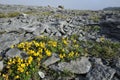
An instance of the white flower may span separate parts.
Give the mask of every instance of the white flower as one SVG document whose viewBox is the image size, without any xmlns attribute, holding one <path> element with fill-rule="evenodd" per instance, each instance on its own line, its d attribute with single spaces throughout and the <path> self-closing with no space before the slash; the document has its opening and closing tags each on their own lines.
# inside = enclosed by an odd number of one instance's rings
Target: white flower
<svg viewBox="0 0 120 80">
<path fill-rule="evenodd" d="M 41 78 L 44 78 L 45 76 L 45 74 L 43 72 L 39 71 L 38 73 Z"/>
</svg>

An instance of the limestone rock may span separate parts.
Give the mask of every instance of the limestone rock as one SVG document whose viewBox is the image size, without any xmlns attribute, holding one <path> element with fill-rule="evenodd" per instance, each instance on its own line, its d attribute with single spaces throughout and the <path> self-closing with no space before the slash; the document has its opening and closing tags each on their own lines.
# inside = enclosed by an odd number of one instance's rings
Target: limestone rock
<svg viewBox="0 0 120 80">
<path fill-rule="evenodd" d="M 3 63 L 3 61 L 0 61 L 0 71 L 2 71 L 4 66 Z"/>
<path fill-rule="evenodd" d="M 97 64 L 95 64 L 92 70 L 88 73 L 86 77 L 87 77 L 87 80 L 111 80 L 113 77 L 116 71 L 113 69 L 109 67 L 103 65 Z"/>
<path fill-rule="evenodd" d="M 13 48 L 13 49 L 8 50 L 8 52 L 6 52 L 5 56 L 10 57 L 8 58 L 18 57 L 16 56 L 21 57 L 20 53 L 21 55 L 21 51 L 18 49 L 17 48 Z"/>
<path fill-rule="evenodd" d="M 48 59 L 43 62 L 43 65 L 48 66 L 57 62 L 60 60 L 59 56 L 57 54 L 53 53 L 51 57 L 48 58 Z"/>
<path fill-rule="evenodd" d="M 61 62 L 57 64 L 59 65 L 55 66 L 56 65 L 49 66 L 53 69 L 62 71 L 66 70 L 76 74 L 87 74 L 85 73 L 89 72 L 90 68 L 91 68 L 91 64 L 88 60 L 88 58 L 84 57 L 80 58 L 82 59 L 72 60 L 69 62 Z"/>
</svg>

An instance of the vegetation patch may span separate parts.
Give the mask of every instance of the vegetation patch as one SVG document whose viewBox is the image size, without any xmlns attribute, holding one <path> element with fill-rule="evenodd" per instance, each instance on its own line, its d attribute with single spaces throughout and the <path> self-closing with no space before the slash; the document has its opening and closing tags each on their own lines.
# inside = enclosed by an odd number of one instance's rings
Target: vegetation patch
<svg viewBox="0 0 120 80">
<path fill-rule="evenodd" d="M 6 13 L 0 13 L 0 18 L 10 18 L 15 17 L 21 14 L 18 12 L 12 12 L 8 13 L 4 14 Z"/>
<path fill-rule="evenodd" d="M 1 72 L 1 80 L 2 78 L 5 80 L 30 80 L 28 79 L 36 80 L 40 79 L 40 76 L 38 75 L 38 71 L 43 69 L 47 71 L 48 72 L 47 75 L 49 75 L 55 71 L 50 70 L 50 72 L 46 70 L 48 70 L 49 69 L 41 68 L 41 60 L 42 60 L 51 56 L 53 52 L 58 54 L 61 61 L 69 61 L 77 58 L 83 56 L 93 56 L 102 58 L 107 59 L 111 59 L 117 57 L 119 57 L 120 49 L 120 43 L 118 42 L 112 42 L 108 40 L 105 40 L 104 37 L 102 37 L 100 38 L 100 42 L 90 41 L 79 41 L 78 38 L 80 36 L 75 35 L 71 35 L 73 36 L 62 38 L 50 38 L 46 36 L 44 36 L 36 37 L 35 39 L 19 43 L 20 44 L 12 45 L 11 48 L 17 48 L 26 53 L 26 57 L 24 58 L 17 57 L 6 59 L 4 59 L 4 64 L 6 64 L 4 68 Z M 64 75 L 68 75 L 69 71 L 66 70 L 62 73 L 64 73 Z M 57 77 L 61 75 L 61 74 L 56 73 L 53 75 Z"/>
</svg>

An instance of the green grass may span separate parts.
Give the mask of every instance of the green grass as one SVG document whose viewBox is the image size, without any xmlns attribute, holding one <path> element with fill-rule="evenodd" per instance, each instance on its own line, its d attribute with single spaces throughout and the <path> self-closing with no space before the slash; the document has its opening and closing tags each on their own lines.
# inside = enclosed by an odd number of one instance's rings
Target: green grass
<svg viewBox="0 0 120 80">
<path fill-rule="evenodd" d="M 8 13 L 0 13 L 0 18 L 10 18 L 15 17 L 21 14 L 19 13 L 21 12 L 12 12 Z"/>
</svg>

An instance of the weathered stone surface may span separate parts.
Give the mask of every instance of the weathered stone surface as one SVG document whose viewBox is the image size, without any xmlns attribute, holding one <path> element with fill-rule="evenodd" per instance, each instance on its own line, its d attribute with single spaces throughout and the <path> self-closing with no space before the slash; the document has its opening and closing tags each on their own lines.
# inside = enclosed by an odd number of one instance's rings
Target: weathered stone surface
<svg viewBox="0 0 120 80">
<path fill-rule="evenodd" d="M 89 71 L 91 67 L 91 65 L 89 61 L 88 62 L 88 58 L 82 57 L 81 59 L 73 60 L 72 60 L 69 62 L 62 62 L 58 63 L 57 67 L 56 65 L 52 65 L 49 67 L 55 70 L 59 70 L 62 71 L 66 70 L 76 74 L 86 74 L 88 71 L 89 73 Z"/>
<path fill-rule="evenodd" d="M 5 55 L 5 56 L 11 58 L 16 57 L 18 57 L 16 56 L 21 57 L 20 53 L 21 55 L 21 51 L 19 49 L 15 48 L 12 49 L 8 50 Z"/>
<path fill-rule="evenodd" d="M 113 77 L 116 71 L 113 69 L 109 67 L 103 65 L 97 64 L 95 64 L 92 69 L 87 75 L 86 78 L 87 76 L 87 80 L 111 80 Z"/>
<path fill-rule="evenodd" d="M 90 60 L 92 64 L 99 64 L 103 65 L 101 58 L 97 58 L 93 57 L 88 60 Z"/>
<path fill-rule="evenodd" d="M 120 78 L 116 77 L 114 77 L 110 80 L 120 80 Z"/>
<path fill-rule="evenodd" d="M 3 61 L 0 61 L 0 71 L 2 71 L 4 66 Z"/>
<path fill-rule="evenodd" d="M 0 36 L 0 53 L 3 49 L 4 50 L 10 47 L 11 45 L 19 43 L 18 36 L 17 34 L 10 33 L 6 34 L 7 33 L 3 34 L 4 35 Z"/>
<path fill-rule="evenodd" d="M 119 40 L 120 40 L 120 26 L 119 28 L 120 24 L 120 20 L 119 19 L 115 20 L 117 19 L 113 19 L 111 20 L 107 19 L 107 20 L 101 22 L 100 24 L 102 27 L 102 33 L 105 34 L 110 37 L 115 38 Z"/>
<path fill-rule="evenodd" d="M 42 65 L 48 66 L 57 62 L 61 59 L 59 57 L 56 53 L 53 53 L 51 57 L 50 57 L 42 63 L 44 64 Z"/>
<path fill-rule="evenodd" d="M 116 70 L 116 74 L 120 79 L 120 58 L 117 59 L 113 62 L 112 67 Z"/>
</svg>

